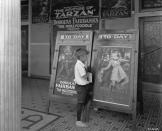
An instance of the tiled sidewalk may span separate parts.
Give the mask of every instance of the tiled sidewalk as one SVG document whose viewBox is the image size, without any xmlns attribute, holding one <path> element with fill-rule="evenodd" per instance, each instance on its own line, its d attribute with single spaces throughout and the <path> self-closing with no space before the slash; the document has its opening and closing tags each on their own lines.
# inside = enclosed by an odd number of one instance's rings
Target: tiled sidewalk
<svg viewBox="0 0 162 131">
<path fill-rule="evenodd" d="M 63 104 L 55 102 L 52 102 L 50 110 L 51 113 L 56 114 L 61 117 L 44 129 L 42 130 L 45 131 L 131 131 L 132 122 L 131 120 L 131 116 L 127 114 L 112 111 L 104 110 L 95 111 L 91 108 L 90 116 L 90 120 L 88 124 L 90 126 L 87 128 L 78 128 L 75 126 L 76 114 L 76 105 L 67 104 Z M 23 78 L 22 99 L 22 107 L 29 108 L 35 110 L 46 112 L 48 107 L 48 96 L 49 80 Z M 138 115 L 137 118 L 137 125 L 138 127 L 137 131 L 147 131 L 150 129 L 156 129 L 160 131 L 160 126 L 162 122 L 162 94 L 157 94 L 146 92 L 148 93 L 144 93 L 144 114 L 142 115 Z"/>
</svg>

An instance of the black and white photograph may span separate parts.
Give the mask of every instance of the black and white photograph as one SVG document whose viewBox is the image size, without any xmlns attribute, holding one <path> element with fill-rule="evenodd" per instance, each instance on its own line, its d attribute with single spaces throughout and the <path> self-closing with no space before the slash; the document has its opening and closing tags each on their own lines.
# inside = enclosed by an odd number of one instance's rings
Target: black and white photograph
<svg viewBox="0 0 162 131">
<path fill-rule="evenodd" d="M 162 0 L 0 0 L 0 131 L 162 131 Z"/>
</svg>

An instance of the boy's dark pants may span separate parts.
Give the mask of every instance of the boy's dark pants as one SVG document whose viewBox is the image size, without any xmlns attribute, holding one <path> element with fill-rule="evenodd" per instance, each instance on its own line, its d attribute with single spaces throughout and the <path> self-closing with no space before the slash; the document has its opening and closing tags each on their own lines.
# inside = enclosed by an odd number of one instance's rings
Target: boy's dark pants
<svg viewBox="0 0 162 131">
<path fill-rule="evenodd" d="M 78 97 L 77 112 L 77 121 L 81 121 L 81 117 L 82 117 L 82 121 L 87 121 L 89 115 L 88 111 L 89 112 L 90 101 L 92 97 L 91 93 L 92 89 L 92 84 L 82 85 L 77 85 L 76 83 L 76 89 Z"/>
</svg>

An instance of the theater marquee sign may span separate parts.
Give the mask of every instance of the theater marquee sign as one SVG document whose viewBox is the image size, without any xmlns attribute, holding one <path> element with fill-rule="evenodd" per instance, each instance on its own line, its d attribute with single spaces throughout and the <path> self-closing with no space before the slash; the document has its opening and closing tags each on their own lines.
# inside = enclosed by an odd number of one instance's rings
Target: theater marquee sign
<svg viewBox="0 0 162 131">
<path fill-rule="evenodd" d="M 54 3 L 52 7 L 51 14 L 51 18 L 54 26 L 58 26 L 56 27 L 63 30 L 77 30 L 92 29 L 97 30 L 99 27 L 99 16 L 98 18 L 99 10 L 99 0 L 88 0 L 78 1 L 70 0 L 63 2 L 59 3 L 61 2 L 57 0 L 53 0 Z"/>
</svg>

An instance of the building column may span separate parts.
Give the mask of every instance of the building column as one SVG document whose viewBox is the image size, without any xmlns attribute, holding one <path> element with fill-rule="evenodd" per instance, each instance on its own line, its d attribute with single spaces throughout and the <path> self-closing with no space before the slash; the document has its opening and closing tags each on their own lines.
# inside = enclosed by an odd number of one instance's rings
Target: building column
<svg viewBox="0 0 162 131">
<path fill-rule="evenodd" d="M 20 122 L 21 116 L 21 42 L 20 31 L 21 27 L 20 14 L 20 0 L 0 0 L 0 131 L 21 131 L 20 125 L 21 121 Z"/>
</svg>

